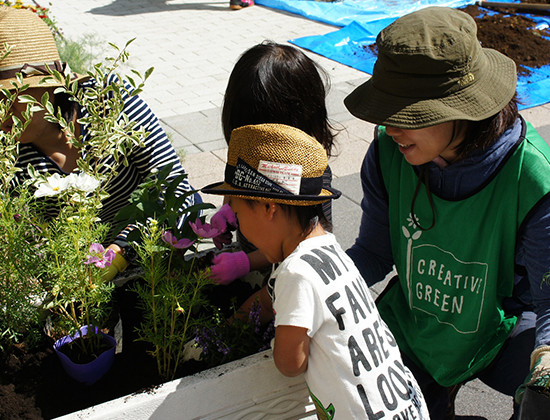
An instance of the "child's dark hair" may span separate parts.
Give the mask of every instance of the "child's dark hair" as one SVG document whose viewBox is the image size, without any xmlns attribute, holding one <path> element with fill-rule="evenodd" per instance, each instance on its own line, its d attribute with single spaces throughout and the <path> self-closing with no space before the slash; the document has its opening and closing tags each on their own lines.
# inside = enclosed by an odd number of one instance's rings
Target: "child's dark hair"
<svg viewBox="0 0 550 420">
<path fill-rule="evenodd" d="M 323 204 L 312 205 L 308 206 L 301 206 L 278 203 L 276 204 L 288 215 L 293 215 L 296 217 L 304 235 L 308 235 L 318 223 L 322 226 L 325 231 L 332 232 L 332 223 L 327 219 L 323 208 Z M 262 202 L 256 200 L 244 198 L 244 201 L 251 207 L 261 204 Z"/>
<path fill-rule="evenodd" d="M 222 125 L 225 138 L 228 144 L 232 130 L 245 125 L 267 123 L 281 123 L 298 128 L 315 138 L 322 144 L 329 157 L 334 140 L 333 129 L 329 123 L 325 101 L 326 94 L 325 85 L 329 81 L 326 73 L 311 59 L 298 49 L 289 45 L 284 45 L 266 41 L 251 48 L 242 54 L 231 73 L 226 90 L 222 112 Z"/>
</svg>

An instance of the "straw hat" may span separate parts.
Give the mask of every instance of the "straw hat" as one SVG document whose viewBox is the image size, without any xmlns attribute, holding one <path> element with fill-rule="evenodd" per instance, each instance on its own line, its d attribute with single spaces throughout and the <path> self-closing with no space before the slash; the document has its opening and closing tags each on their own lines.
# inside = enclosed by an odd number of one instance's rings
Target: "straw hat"
<svg viewBox="0 0 550 420">
<path fill-rule="evenodd" d="M 67 75 L 71 74 L 67 64 L 61 62 L 53 35 L 45 22 L 33 12 L 25 9 L 16 9 L 9 7 L 0 7 L 0 59 L 6 52 L 5 43 L 12 47 L 11 51 L 0 63 L 0 88 L 14 89 L 13 83 L 17 83 L 15 75 L 21 72 L 25 84 L 30 87 L 59 86 L 59 82 L 49 76 L 46 66 Z M 79 80 L 89 77 L 72 73 L 73 80 Z"/>
<path fill-rule="evenodd" d="M 516 91 L 516 68 L 513 60 L 493 49 L 482 48 L 477 38 L 477 28 L 474 19 L 463 11 L 445 7 L 429 7 L 399 18 L 380 32 L 377 38 L 378 58 L 374 68 L 372 78 L 357 88 L 345 98 L 344 102 L 349 111 L 358 118 L 377 124 L 406 129 L 418 129 L 453 120 L 480 121 L 498 113 L 509 103 Z"/>
<path fill-rule="evenodd" d="M 316 205 L 339 197 L 341 193 L 331 188 L 323 188 L 322 176 L 328 165 L 326 153 L 321 144 L 312 137 L 297 128 L 281 124 L 260 124 L 244 126 L 233 130 L 230 138 L 225 173 L 225 181 L 206 186 L 201 191 L 205 193 L 220 195 L 229 195 L 249 199 L 253 199 L 299 206 Z"/>
</svg>

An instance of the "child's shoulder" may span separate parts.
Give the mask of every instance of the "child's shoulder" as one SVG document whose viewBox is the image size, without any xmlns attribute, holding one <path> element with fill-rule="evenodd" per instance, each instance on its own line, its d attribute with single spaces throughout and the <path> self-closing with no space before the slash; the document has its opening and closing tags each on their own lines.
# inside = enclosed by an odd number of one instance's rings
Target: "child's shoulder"
<svg viewBox="0 0 550 420">
<path fill-rule="evenodd" d="M 339 267 L 348 270 L 353 264 L 341 247 L 332 233 L 325 233 L 325 234 L 306 239 L 300 243 L 293 253 L 290 254 L 281 264 L 284 268 L 292 271 L 297 270 L 301 270 L 312 269 L 316 271 L 330 267 Z"/>
</svg>

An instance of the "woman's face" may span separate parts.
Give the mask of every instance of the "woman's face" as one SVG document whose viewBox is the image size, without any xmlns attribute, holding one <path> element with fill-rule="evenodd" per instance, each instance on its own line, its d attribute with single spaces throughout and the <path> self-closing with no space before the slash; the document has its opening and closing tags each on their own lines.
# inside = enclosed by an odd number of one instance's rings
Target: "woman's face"
<svg viewBox="0 0 550 420">
<path fill-rule="evenodd" d="M 440 156 L 449 162 L 453 162 L 456 158 L 455 148 L 463 141 L 465 128 L 465 124 L 459 121 L 451 121 L 420 129 L 403 129 L 386 126 L 386 133 L 392 137 L 395 142 L 399 145 L 399 150 L 410 164 L 415 165 L 421 165 L 429 162 Z"/>
<path fill-rule="evenodd" d="M 44 119 L 44 111 L 40 111 L 34 113 L 30 122 L 19 138 L 19 143 L 28 143 L 39 142 L 40 139 L 48 129 L 51 129 L 52 125 Z M 29 88 L 21 94 L 32 96 L 39 101 L 44 93 L 48 90 L 50 97 L 50 103 L 53 99 L 53 88 Z M 20 103 L 18 99 L 16 98 L 9 111 L 12 115 L 24 122 L 22 115 L 27 107 L 27 103 Z M 2 131 L 7 132 L 11 131 L 13 124 L 12 116 L 4 122 L 0 128 Z"/>
</svg>

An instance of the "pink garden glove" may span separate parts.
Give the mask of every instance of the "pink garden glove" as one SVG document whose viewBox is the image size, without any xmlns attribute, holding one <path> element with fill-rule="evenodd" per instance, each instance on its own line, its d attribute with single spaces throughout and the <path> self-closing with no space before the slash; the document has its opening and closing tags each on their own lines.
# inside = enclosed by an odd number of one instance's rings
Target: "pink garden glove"
<svg viewBox="0 0 550 420">
<path fill-rule="evenodd" d="M 247 254 L 243 251 L 233 253 L 227 252 L 216 255 L 213 259 L 213 263 L 211 267 L 211 277 L 217 284 L 228 285 L 238 278 L 242 277 L 250 272 L 250 262 Z"/>
</svg>

